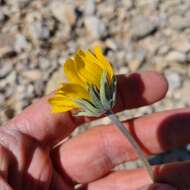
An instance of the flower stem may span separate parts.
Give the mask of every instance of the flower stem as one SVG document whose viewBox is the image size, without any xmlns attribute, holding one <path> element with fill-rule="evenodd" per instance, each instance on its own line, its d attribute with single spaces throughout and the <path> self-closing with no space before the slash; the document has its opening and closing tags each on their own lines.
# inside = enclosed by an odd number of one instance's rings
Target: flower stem
<svg viewBox="0 0 190 190">
<path fill-rule="evenodd" d="M 108 111 L 106 114 L 115 125 L 122 133 L 126 138 L 127 136 L 127 138 L 134 148 L 139 158 L 142 162 L 150 177 L 152 181 L 153 183 L 154 181 L 154 175 L 151 167 L 149 163 L 139 145 L 134 138 L 130 133 L 128 129 L 125 127 L 124 126 L 120 120 L 118 118 L 112 111 Z"/>
</svg>

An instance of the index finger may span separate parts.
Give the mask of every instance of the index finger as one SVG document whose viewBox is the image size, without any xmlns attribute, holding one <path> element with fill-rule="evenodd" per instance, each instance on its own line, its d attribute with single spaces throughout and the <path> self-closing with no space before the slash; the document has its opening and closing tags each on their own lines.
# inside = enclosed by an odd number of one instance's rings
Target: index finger
<svg viewBox="0 0 190 190">
<path fill-rule="evenodd" d="M 23 133 L 32 137 L 46 145 L 53 145 L 61 139 L 67 136 L 79 125 L 85 122 L 87 118 L 81 117 L 73 117 L 71 113 L 67 112 L 58 114 L 52 114 L 50 104 L 49 106 L 48 101 L 49 96 L 46 96 L 30 106 L 26 109 L 19 115 L 10 121 L 6 126 L 13 127 L 17 129 Z M 116 111 L 122 111 L 123 109 L 130 108 L 147 105 L 155 102 L 159 100 L 166 95 L 167 87 L 167 83 L 164 77 L 159 74 L 155 72 L 143 72 L 139 73 L 134 73 L 130 75 L 121 75 L 117 76 L 118 80 L 118 93 L 116 107 L 113 109 Z"/>
</svg>

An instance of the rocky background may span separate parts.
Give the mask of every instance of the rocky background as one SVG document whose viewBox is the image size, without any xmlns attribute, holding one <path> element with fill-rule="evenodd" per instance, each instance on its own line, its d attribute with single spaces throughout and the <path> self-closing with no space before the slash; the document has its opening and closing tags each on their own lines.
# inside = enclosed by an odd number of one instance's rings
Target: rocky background
<svg viewBox="0 0 190 190">
<path fill-rule="evenodd" d="M 21 111 L 36 99 L 56 88 L 57 82 L 64 79 L 62 67 L 66 58 L 73 53 L 79 48 L 87 49 L 97 43 L 101 44 L 104 49 L 107 56 L 114 66 L 117 73 L 128 73 L 140 70 L 153 70 L 161 72 L 165 74 L 169 83 L 169 91 L 166 98 L 162 101 L 151 106 L 138 109 L 127 112 L 127 117 L 137 116 L 163 110 L 179 107 L 184 107 L 190 105 L 190 12 L 190 0 L 52 0 L 0 0 L 0 122 L 1 124 Z M 188 152 L 172 155 L 172 159 L 178 157 L 186 158 Z M 121 117 L 126 116 L 125 112 Z"/>
</svg>

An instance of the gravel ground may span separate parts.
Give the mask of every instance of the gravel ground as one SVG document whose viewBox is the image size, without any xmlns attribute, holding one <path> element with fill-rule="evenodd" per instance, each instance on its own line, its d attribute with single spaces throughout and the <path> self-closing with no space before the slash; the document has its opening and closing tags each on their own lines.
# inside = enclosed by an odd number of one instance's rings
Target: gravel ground
<svg viewBox="0 0 190 190">
<path fill-rule="evenodd" d="M 106 54 L 113 65 L 117 73 L 129 73 L 134 71 L 149 70 L 154 70 L 165 74 L 169 83 L 169 91 L 166 98 L 162 101 L 151 106 L 133 110 L 127 112 L 127 117 L 139 116 L 157 111 L 189 106 L 190 102 L 189 94 L 190 88 L 190 0 L 78 0 L 56 0 L 52 1 L 48 0 L 0 0 L 0 109 L 0 124 L 4 123 L 22 110 L 36 99 L 56 88 L 57 82 L 64 79 L 62 67 L 66 58 L 73 53 L 80 47 L 85 49 L 99 42 L 104 49 Z M 187 159 L 188 152 L 181 149 L 161 156 L 162 162 L 167 160 L 173 156 L 177 160 Z M 74 134 L 83 131 L 89 126 L 85 125 Z M 122 113 L 121 118 L 125 117 L 126 113 Z"/>
</svg>

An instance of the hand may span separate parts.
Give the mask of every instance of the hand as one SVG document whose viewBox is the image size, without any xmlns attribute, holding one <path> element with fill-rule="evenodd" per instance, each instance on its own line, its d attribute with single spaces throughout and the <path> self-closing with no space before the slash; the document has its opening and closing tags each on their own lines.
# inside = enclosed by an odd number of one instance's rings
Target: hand
<svg viewBox="0 0 190 190">
<path fill-rule="evenodd" d="M 135 152 L 128 142 L 114 126 L 108 125 L 99 126 L 88 130 L 82 134 L 67 141 L 58 148 L 52 151 L 52 147 L 60 140 L 67 137 L 76 127 L 90 118 L 77 118 L 72 116 L 71 113 L 57 114 L 52 114 L 47 99 L 49 97 L 44 97 L 29 107 L 19 115 L 0 128 L 0 190 L 39 190 L 47 190 L 51 189 L 56 190 L 72 190 L 77 183 L 85 184 L 80 189 L 97 190 L 126 190 L 147 189 L 145 190 L 157 189 L 159 185 L 161 190 L 171 190 L 176 188 L 183 189 L 190 189 L 189 174 L 190 176 L 190 162 L 173 163 L 168 165 L 158 166 L 154 167 L 155 177 L 157 182 L 171 185 L 151 184 L 149 177 L 144 169 L 137 169 L 133 171 L 122 171 L 114 172 L 112 169 L 123 162 L 136 159 Z M 190 109 L 180 109 L 158 113 L 142 117 L 132 119 L 124 122 L 146 153 L 150 155 L 160 153 L 171 148 L 183 145 L 190 142 Z M 133 74 L 127 77 L 123 75 L 118 76 L 118 100 L 115 112 L 150 104 L 159 100 L 165 96 L 167 89 L 167 82 L 162 76 L 153 72 L 142 72 Z"/>
</svg>

